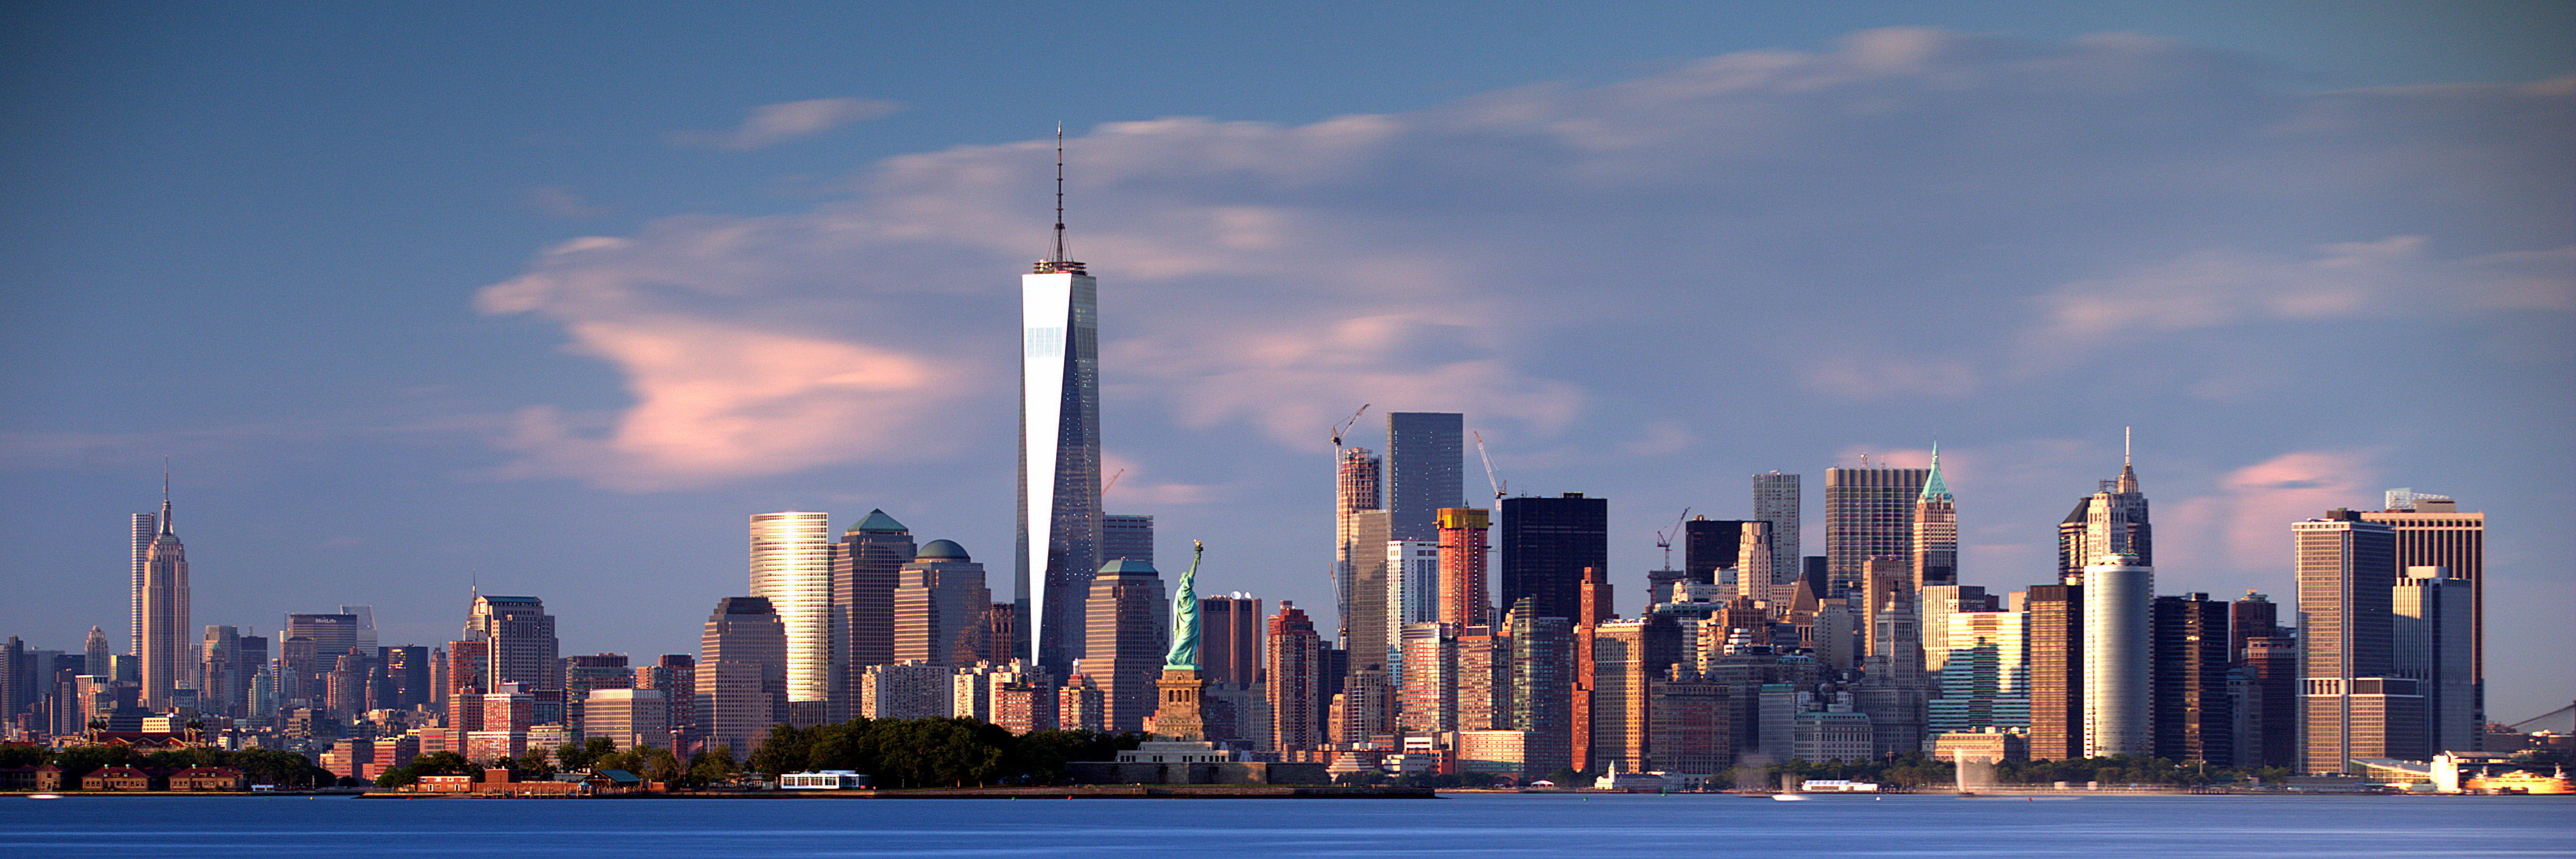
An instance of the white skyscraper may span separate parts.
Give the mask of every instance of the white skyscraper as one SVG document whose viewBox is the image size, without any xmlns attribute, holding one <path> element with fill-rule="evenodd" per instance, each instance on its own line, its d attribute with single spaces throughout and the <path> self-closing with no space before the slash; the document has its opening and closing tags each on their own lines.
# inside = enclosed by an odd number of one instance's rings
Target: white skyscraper
<svg viewBox="0 0 2576 859">
<path fill-rule="evenodd" d="M 156 712 L 171 705 L 175 688 L 194 688 L 194 663 L 188 647 L 191 641 L 189 568 L 183 545 L 173 531 L 171 508 L 165 476 L 165 499 L 157 518 L 158 532 L 147 544 L 141 593 L 143 606 L 139 628 L 143 704 Z"/>
<path fill-rule="evenodd" d="M 1083 656 L 1085 603 L 1093 575 L 1100 569 L 1101 501 L 1097 285 L 1082 263 L 1067 258 L 1062 210 L 1062 143 L 1058 133 L 1057 218 L 1051 255 L 1023 277 L 1023 353 L 1019 509 L 1014 574 L 1015 598 L 1037 662 L 1058 676 L 1069 676 L 1072 660 Z"/>
<path fill-rule="evenodd" d="M 784 627 L 787 645 L 787 697 L 791 721 L 801 725 L 820 723 L 831 686 L 831 557 L 830 522 L 828 513 L 785 511 L 750 516 L 750 594 L 769 600 Z"/>
<path fill-rule="evenodd" d="M 2152 661 L 2151 619 L 2153 583 L 2152 568 L 2139 564 L 2134 556 L 2105 555 L 2084 568 L 2082 672 L 2084 756 L 2091 757 L 2122 755 L 2150 756 L 2154 753 L 2150 674 Z"/>
</svg>

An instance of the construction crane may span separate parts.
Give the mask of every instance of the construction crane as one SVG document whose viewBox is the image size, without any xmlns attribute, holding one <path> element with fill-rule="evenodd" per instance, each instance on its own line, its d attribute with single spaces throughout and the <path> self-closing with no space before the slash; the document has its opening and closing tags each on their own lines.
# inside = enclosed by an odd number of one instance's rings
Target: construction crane
<svg viewBox="0 0 2576 859">
<path fill-rule="evenodd" d="M 1105 496 L 1109 490 L 1123 475 L 1127 469 L 1121 468 L 1114 474 L 1103 484 L 1102 493 Z"/>
<path fill-rule="evenodd" d="M 1691 508 L 1685 506 L 1669 532 L 1658 532 L 1656 546 L 1663 550 L 1663 570 L 1671 570 L 1671 550 L 1674 541 L 1684 537 L 1683 529 Z"/>
<path fill-rule="evenodd" d="M 1370 404 L 1364 403 L 1349 419 L 1335 426 L 1331 431 L 1331 440 L 1336 449 L 1337 455 L 1336 460 L 1338 469 L 1338 455 L 1344 444 L 1345 433 L 1352 428 L 1365 412 Z"/>
<path fill-rule="evenodd" d="M 1499 503 L 1505 496 L 1507 483 L 1498 479 L 1495 470 L 1488 454 L 1480 433 L 1471 433 L 1475 440 L 1479 455 L 1488 474 L 1489 482 L 1498 507 Z"/>
</svg>

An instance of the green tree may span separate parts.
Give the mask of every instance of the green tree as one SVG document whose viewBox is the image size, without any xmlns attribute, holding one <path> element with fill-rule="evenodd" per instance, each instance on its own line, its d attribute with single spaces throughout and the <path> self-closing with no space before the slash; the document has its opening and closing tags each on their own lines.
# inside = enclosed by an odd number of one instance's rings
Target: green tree
<svg viewBox="0 0 2576 859">
<path fill-rule="evenodd" d="M 1070 775 L 1070 763 L 1113 760 L 1117 752 L 1137 748 L 1142 736 L 1132 733 L 1114 734 L 1100 731 L 1035 731 L 1013 739 L 1006 767 L 1008 775 L 1035 784 L 1049 785 L 1063 783 Z"/>
<path fill-rule="evenodd" d="M 748 770 L 771 776 L 808 770 L 807 760 L 812 739 L 808 731 L 784 723 L 774 725 L 770 734 L 751 755 L 746 766 Z"/>
<path fill-rule="evenodd" d="M 582 770 L 593 769 L 595 759 L 617 752 L 614 742 L 609 737 L 591 737 L 581 744 L 567 744 L 556 750 L 555 759 L 564 770 Z"/>
<path fill-rule="evenodd" d="M 548 779 L 555 775 L 557 770 L 547 750 L 542 747 L 531 747 L 512 763 L 511 769 L 523 776 L 539 780 Z"/>
<path fill-rule="evenodd" d="M 686 781 L 693 786 L 703 786 L 729 780 L 738 770 L 730 748 L 722 745 L 716 745 L 705 749 L 692 756 L 686 772 Z"/>
</svg>

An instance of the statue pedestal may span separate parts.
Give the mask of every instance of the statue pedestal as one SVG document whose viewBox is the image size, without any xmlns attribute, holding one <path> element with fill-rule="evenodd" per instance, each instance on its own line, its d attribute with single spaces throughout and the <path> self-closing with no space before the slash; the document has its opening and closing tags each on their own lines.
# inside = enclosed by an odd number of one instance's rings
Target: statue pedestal
<svg viewBox="0 0 2576 859">
<path fill-rule="evenodd" d="M 1206 683 L 1197 668 L 1175 668 L 1166 666 L 1156 684 L 1160 695 L 1158 708 L 1151 722 L 1149 733 L 1163 740 L 1192 742 L 1205 741 L 1208 733 L 1203 703 L 1203 695 Z"/>
</svg>

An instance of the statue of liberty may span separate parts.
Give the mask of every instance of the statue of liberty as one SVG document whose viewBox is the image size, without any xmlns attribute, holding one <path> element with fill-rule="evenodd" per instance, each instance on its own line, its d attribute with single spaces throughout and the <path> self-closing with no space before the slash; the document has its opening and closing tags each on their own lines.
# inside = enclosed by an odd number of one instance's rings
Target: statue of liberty
<svg viewBox="0 0 2576 859">
<path fill-rule="evenodd" d="M 1198 601 L 1194 591 L 1194 578 L 1204 551 L 1203 543 L 1194 540 L 1192 563 L 1181 578 L 1173 596 L 1171 638 L 1171 643 L 1166 656 L 1166 669 L 1196 670 L 1199 666 L 1197 661 L 1199 636 Z"/>
</svg>

